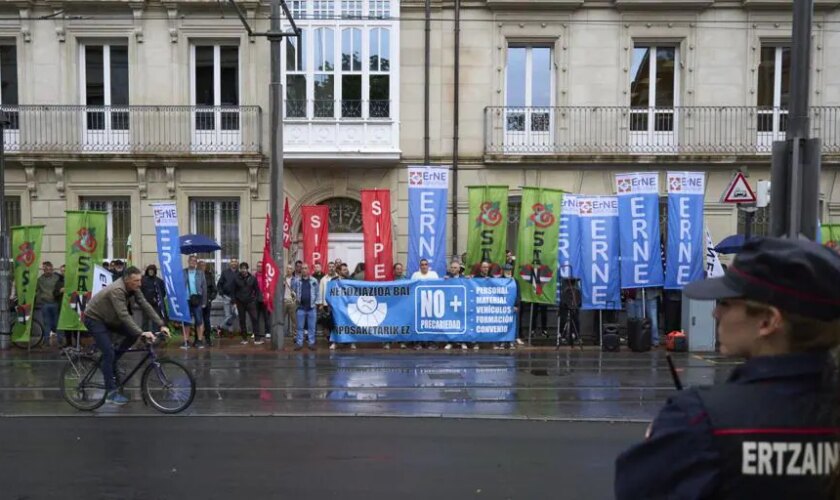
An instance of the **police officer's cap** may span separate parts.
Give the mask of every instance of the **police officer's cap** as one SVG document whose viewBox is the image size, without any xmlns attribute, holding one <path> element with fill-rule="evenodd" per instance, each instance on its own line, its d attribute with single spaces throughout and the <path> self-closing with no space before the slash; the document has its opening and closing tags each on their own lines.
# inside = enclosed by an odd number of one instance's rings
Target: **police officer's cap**
<svg viewBox="0 0 840 500">
<path fill-rule="evenodd" d="M 827 321 L 840 318 L 840 257 L 830 249 L 812 241 L 775 238 L 758 238 L 747 242 L 723 277 L 702 280 L 689 284 L 684 290 L 685 296 L 700 300 L 717 300 L 731 298 L 743 298 L 774 306 L 791 313 Z"/>
</svg>

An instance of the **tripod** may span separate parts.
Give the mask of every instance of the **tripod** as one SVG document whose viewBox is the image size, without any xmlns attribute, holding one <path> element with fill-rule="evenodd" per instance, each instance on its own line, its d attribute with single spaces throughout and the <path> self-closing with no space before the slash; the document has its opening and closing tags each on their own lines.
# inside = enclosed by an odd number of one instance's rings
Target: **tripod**
<svg viewBox="0 0 840 500">
<path fill-rule="evenodd" d="M 577 317 L 578 309 L 578 298 L 574 280 L 566 278 L 563 281 L 564 290 L 562 290 L 560 304 L 566 309 L 565 316 L 565 322 L 562 333 L 562 338 L 566 339 L 570 347 L 574 347 L 576 343 L 583 350 L 583 344 L 577 324 L 572 320 Z M 558 321 L 556 341 L 556 350 L 559 350 L 561 336 L 560 327 Z"/>
</svg>

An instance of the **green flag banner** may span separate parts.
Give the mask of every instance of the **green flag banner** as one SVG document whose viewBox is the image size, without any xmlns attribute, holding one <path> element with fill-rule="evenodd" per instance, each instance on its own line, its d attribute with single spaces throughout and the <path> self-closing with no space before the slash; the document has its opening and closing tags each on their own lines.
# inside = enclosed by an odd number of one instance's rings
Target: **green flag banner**
<svg viewBox="0 0 840 500">
<path fill-rule="evenodd" d="M 556 301 L 557 252 L 558 248 L 559 218 L 561 213 L 563 192 L 561 190 L 527 187 L 523 187 L 520 217 L 520 225 L 517 257 L 518 271 L 515 276 L 519 283 L 522 301 L 548 304 L 552 304 Z"/>
<path fill-rule="evenodd" d="M 508 186 L 469 186 L 468 191 L 469 195 L 469 216 L 466 266 L 468 274 L 475 274 L 481 262 L 486 261 L 491 264 L 491 275 L 496 276 L 501 276 L 505 258 L 507 239 L 508 205 Z"/>
<path fill-rule="evenodd" d="M 823 224 L 821 227 L 821 243 L 839 253 L 840 253 L 840 224 Z"/>
<path fill-rule="evenodd" d="M 61 306 L 58 327 L 62 330 L 85 330 L 82 321 L 82 316 L 87 303 L 90 299 L 93 286 L 92 278 L 95 264 L 102 262 L 104 251 L 104 242 L 106 226 L 106 212 L 88 211 L 67 211 L 66 235 L 67 233 L 66 256 L 65 291 Z"/>
<path fill-rule="evenodd" d="M 41 255 L 41 250 L 44 226 L 20 226 L 12 228 L 12 249 L 14 260 L 14 281 L 17 304 L 12 332 L 12 341 L 28 343 L 31 331 L 34 306 Z"/>
</svg>

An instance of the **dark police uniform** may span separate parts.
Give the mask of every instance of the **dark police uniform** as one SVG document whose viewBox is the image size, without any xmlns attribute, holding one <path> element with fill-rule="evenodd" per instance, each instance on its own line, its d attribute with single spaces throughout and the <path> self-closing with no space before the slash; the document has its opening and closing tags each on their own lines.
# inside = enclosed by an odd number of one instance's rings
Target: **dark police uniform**
<svg viewBox="0 0 840 500">
<path fill-rule="evenodd" d="M 822 352 L 791 354 L 753 358 L 734 370 L 727 384 L 684 391 L 671 398 L 652 424 L 648 440 L 621 454 L 616 464 L 615 492 L 618 499 L 794 499 L 798 500 L 827 498 L 826 487 L 830 473 L 840 458 L 837 437 L 839 432 L 831 403 L 837 400 L 825 394 L 824 372 L 829 363 L 828 354 Z"/>
</svg>

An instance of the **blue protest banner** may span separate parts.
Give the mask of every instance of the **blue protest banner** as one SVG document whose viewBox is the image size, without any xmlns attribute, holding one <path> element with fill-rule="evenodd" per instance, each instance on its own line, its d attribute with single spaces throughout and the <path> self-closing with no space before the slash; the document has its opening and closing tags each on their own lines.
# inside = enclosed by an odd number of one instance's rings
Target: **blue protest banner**
<svg viewBox="0 0 840 500">
<path fill-rule="evenodd" d="M 581 229 L 581 259 L 583 263 L 581 275 L 582 293 L 582 309 L 588 310 L 609 309 L 621 309 L 621 302 L 619 284 L 619 240 L 618 217 L 618 199 L 613 196 L 581 196 L 578 200 Z"/>
<path fill-rule="evenodd" d="M 358 342 L 431 341 L 450 342 L 510 342 L 516 338 L 517 314 L 514 310 L 516 298 L 516 284 L 511 278 L 477 278 L 472 279 L 428 280 L 383 282 L 369 282 L 346 280 L 332 280 L 327 285 L 326 299 L 333 312 L 335 326 L 330 339 L 341 343 Z"/>
<path fill-rule="evenodd" d="M 616 188 L 618 194 L 620 247 L 621 288 L 661 287 L 664 283 L 664 277 L 661 254 L 661 241 L 659 221 L 659 199 L 658 172 L 615 174 Z"/>
<path fill-rule="evenodd" d="M 184 280 L 181 258 L 179 232 L 176 206 L 174 202 L 152 204 L 157 240 L 157 248 L 162 277 L 166 288 L 166 305 L 170 320 L 192 324 L 192 320 L 188 304 L 186 286 Z"/>
<path fill-rule="evenodd" d="M 705 175 L 701 172 L 668 172 L 668 229 L 667 236 L 665 289 L 682 289 L 687 283 L 704 278 L 705 263 L 704 258 L 705 253 L 703 227 L 705 183 Z"/>
<path fill-rule="evenodd" d="M 409 276 L 419 269 L 420 259 L 428 259 L 431 268 L 441 277 L 446 273 L 447 267 L 445 248 L 446 230 L 446 207 L 449 178 L 449 173 L 447 168 L 411 167 L 408 172 L 409 180 L 408 191 L 409 199 L 408 258 L 406 272 Z"/>
<path fill-rule="evenodd" d="M 564 193 L 562 207 L 558 237 L 558 280 L 566 278 L 581 278 L 581 250 L 580 221 L 577 195 Z M 557 303 L 560 303 L 562 286 L 557 286 Z"/>
</svg>

